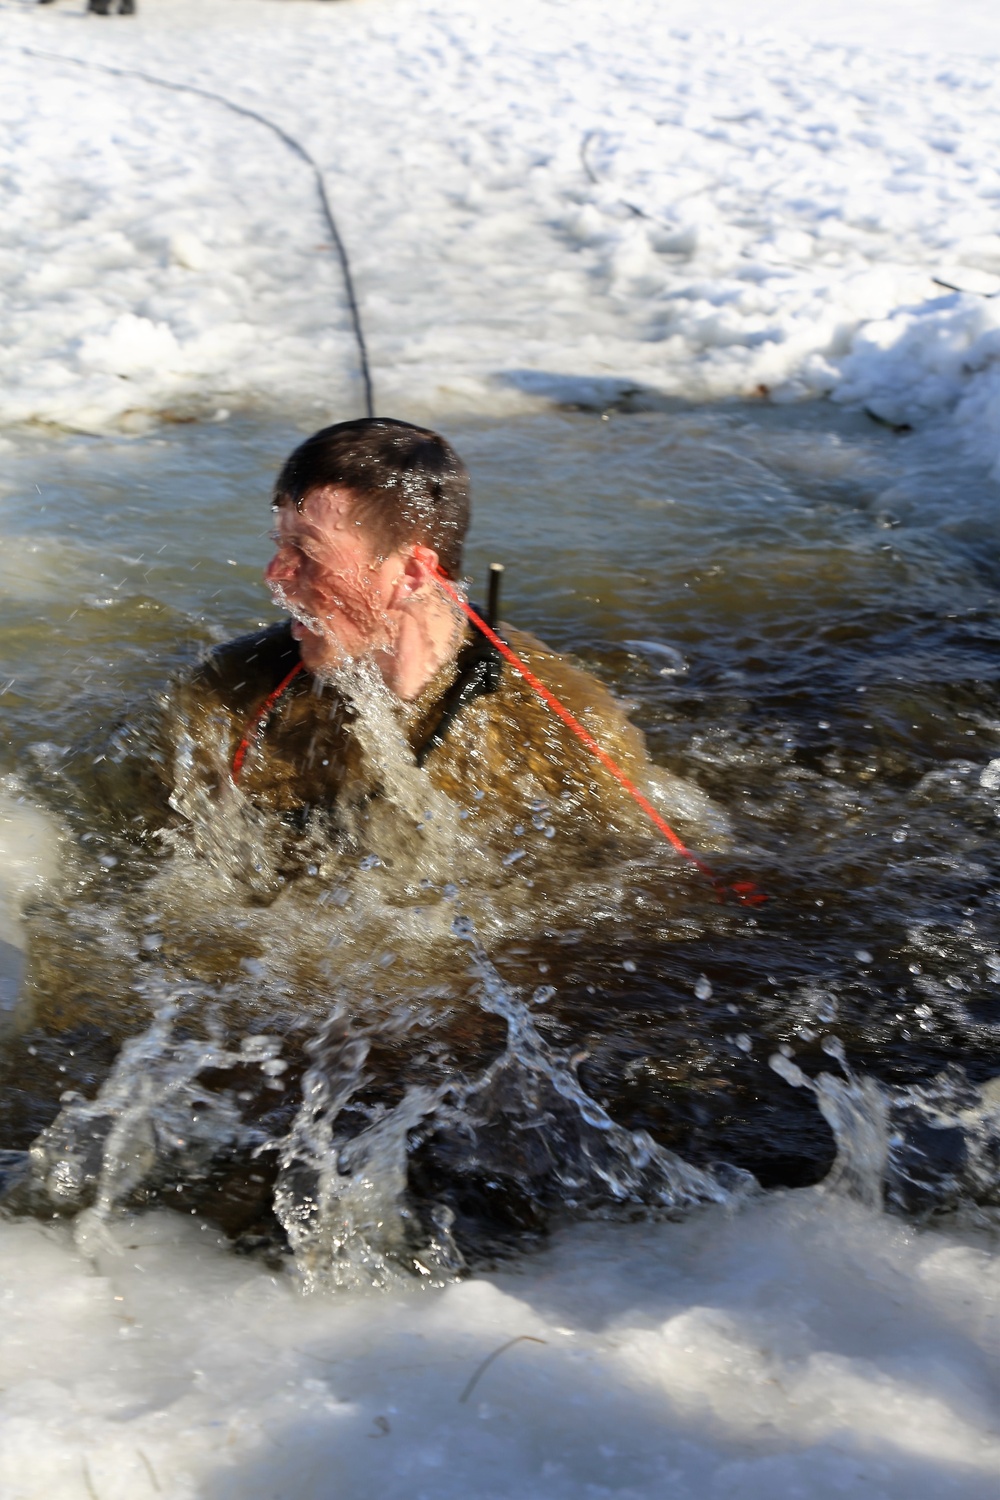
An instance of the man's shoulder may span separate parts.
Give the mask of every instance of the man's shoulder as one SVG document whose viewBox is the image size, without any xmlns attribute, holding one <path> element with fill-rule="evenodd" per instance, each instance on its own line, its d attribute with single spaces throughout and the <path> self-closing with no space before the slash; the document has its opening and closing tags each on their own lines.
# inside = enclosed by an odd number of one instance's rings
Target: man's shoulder
<svg viewBox="0 0 1000 1500">
<path fill-rule="evenodd" d="M 624 712 L 607 687 L 589 670 L 571 656 L 556 650 L 525 629 L 505 627 L 504 635 L 511 648 L 540 679 L 575 712 L 585 711 L 587 707 L 620 714 Z"/>
<path fill-rule="evenodd" d="M 633 764 L 647 761 L 643 734 L 628 718 L 627 709 L 593 673 L 573 658 L 552 648 L 529 632 L 505 627 L 504 634 L 511 647 L 526 665 L 561 702 L 612 754 Z M 520 699 L 526 704 L 537 701 L 533 690 L 512 671 L 504 673 L 507 693 Z"/>
<path fill-rule="evenodd" d="M 290 622 L 285 621 L 248 632 L 215 648 L 203 658 L 188 679 L 194 689 L 214 695 L 233 708 L 251 705 L 268 694 L 300 661 L 299 647 L 291 634 Z"/>
</svg>

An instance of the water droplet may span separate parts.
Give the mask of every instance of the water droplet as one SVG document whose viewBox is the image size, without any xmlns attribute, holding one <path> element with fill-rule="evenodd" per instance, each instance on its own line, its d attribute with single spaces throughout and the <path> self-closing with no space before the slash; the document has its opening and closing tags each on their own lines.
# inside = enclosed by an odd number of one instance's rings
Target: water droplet
<svg viewBox="0 0 1000 1500">
<path fill-rule="evenodd" d="M 793 1087 L 797 1088 L 809 1085 L 807 1077 L 797 1065 L 789 1061 L 787 1057 L 781 1053 L 775 1053 L 769 1059 L 769 1066 Z"/>
<path fill-rule="evenodd" d="M 846 1055 L 844 1045 L 838 1036 L 827 1036 L 822 1039 L 820 1045 L 823 1052 L 846 1065 Z"/>
<path fill-rule="evenodd" d="M 622 962 L 622 967 L 626 972 L 635 973 L 637 968 L 636 964 L 632 959 L 627 959 Z"/>
<path fill-rule="evenodd" d="M 703 973 L 694 984 L 694 995 L 700 1000 L 707 1000 L 711 998 L 713 993 L 713 985 Z"/>
<path fill-rule="evenodd" d="M 873 955 L 869 950 L 861 948 L 856 950 L 854 956 L 859 962 L 867 964 L 873 962 Z"/>
<path fill-rule="evenodd" d="M 525 851 L 522 849 L 516 849 L 504 856 L 502 862 L 503 866 L 509 866 L 514 864 L 524 856 Z"/>
<path fill-rule="evenodd" d="M 752 1050 L 753 1045 L 752 1040 L 748 1034 L 744 1033 L 740 1033 L 734 1037 L 735 1045 L 743 1052 L 749 1054 Z"/>
<path fill-rule="evenodd" d="M 908 836 L 907 830 L 903 828 L 899 828 L 894 831 L 892 835 L 892 842 L 899 844 L 905 842 Z"/>
</svg>

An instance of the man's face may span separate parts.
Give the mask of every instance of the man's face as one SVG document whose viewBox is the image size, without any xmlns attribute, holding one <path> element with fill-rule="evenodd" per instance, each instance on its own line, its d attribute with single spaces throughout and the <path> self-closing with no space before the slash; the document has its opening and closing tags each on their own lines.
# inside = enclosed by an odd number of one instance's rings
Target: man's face
<svg viewBox="0 0 1000 1500">
<path fill-rule="evenodd" d="M 299 642 L 302 662 L 313 673 L 377 651 L 391 649 L 395 631 L 391 613 L 407 561 L 402 552 L 381 556 L 363 526 L 352 517 L 353 497 L 349 490 L 329 488 L 308 493 L 300 511 L 288 503 L 277 510 L 274 536 L 276 551 L 264 575 L 277 600 L 293 614 L 292 634 Z"/>
</svg>

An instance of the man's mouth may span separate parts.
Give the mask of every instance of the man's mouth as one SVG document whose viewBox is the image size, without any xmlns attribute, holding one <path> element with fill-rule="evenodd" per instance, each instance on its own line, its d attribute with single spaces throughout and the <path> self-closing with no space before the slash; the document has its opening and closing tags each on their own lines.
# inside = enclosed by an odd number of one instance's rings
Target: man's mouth
<svg viewBox="0 0 1000 1500">
<path fill-rule="evenodd" d="M 271 591 L 275 602 L 292 616 L 291 632 L 295 640 L 301 641 L 306 634 L 322 638 L 326 633 L 320 621 L 309 614 L 291 600 L 279 585 L 271 584 Z"/>
</svg>

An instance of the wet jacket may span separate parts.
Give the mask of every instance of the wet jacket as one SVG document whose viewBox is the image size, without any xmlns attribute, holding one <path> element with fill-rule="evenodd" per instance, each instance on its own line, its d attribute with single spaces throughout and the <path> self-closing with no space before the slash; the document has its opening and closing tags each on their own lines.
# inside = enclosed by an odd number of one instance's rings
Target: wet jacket
<svg viewBox="0 0 1000 1500">
<path fill-rule="evenodd" d="M 495 687 L 459 708 L 437 743 L 430 743 L 452 688 L 481 651 L 481 639 L 469 628 L 457 657 L 442 668 L 413 703 L 399 705 L 399 719 L 412 753 L 421 760 L 430 782 L 460 807 L 470 810 L 483 803 L 526 814 L 534 801 L 558 799 L 588 802 L 594 797 L 622 797 L 611 778 L 509 665 L 503 664 Z M 366 773 L 353 725 L 354 713 L 335 690 L 303 671 L 295 678 L 249 746 L 240 776 L 240 788 L 253 802 L 283 813 L 333 805 L 348 783 L 354 793 L 376 791 L 375 785 L 362 786 Z M 176 707 L 196 743 L 213 749 L 203 768 L 208 776 L 228 775 L 237 750 L 267 697 L 299 661 L 298 647 L 286 623 L 244 636 L 213 652 L 176 694 Z M 505 631 L 511 646 L 631 776 L 641 779 L 648 764 L 643 738 L 608 692 L 595 678 L 520 630 Z"/>
<path fill-rule="evenodd" d="M 406 796 L 398 796 L 379 754 L 364 746 L 351 705 L 331 686 L 300 670 L 265 720 L 258 720 L 262 705 L 299 662 L 298 646 L 285 623 L 252 632 L 212 651 L 197 668 L 167 691 L 154 721 L 121 730 L 105 764 L 104 803 L 151 825 L 193 818 L 192 806 L 225 800 L 232 790 L 233 761 L 244 739 L 247 743 L 238 790 L 247 803 L 299 830 L 318 816 L 331 818 L 362 843 L 361 825 L 374 809 L 385 818 L 386 802 L 407 803 L 413 823 L 421 822 L 423 787 L 443 796 L 484 843 L 509 852 L 522 831 L 542 833 L 555 822 L 580 845 L 581 852 L 599 859 L 651 841 L 648 823 L 618 784 L 510 665 L 504 664 L 495 688 L 460 707 L 435 743 L 432 738 L 457 682 L 482 645 L 470 627 L 456 658 L 444 666 L 413 703 L 396 703 L 393 713 L 409 747 Z M 594 677 L 525 632 L 504 627 L 510 646 L 563 702 L 633 781 L 648 790 L 649 761 L 643 738 L 610 694 Z M 659 789 L 672 778 L 658 770 Z"/>
</svg>

